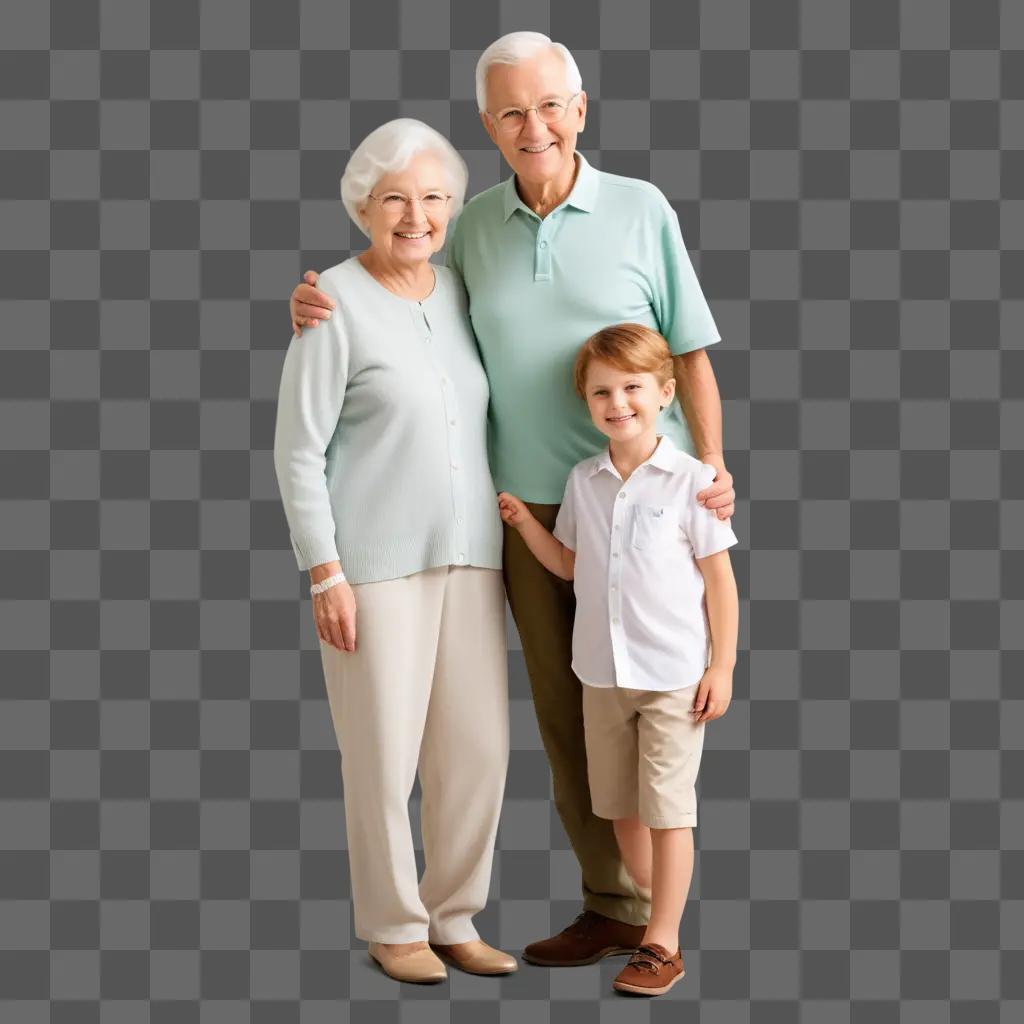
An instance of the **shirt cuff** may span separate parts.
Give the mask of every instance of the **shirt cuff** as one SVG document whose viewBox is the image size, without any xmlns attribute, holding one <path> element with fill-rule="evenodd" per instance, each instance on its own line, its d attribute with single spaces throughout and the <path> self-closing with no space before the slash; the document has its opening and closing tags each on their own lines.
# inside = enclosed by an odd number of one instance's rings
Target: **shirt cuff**
<svg viewBox="0 0 1024 1024">
<path fill-rule="evenodd" d="M 670 353 L 674 356 L 682 355 L 705 348 L 718 343 L 722 340 L 721 335 L 715 335 L 704 338 L 679 340 L 673 339 L 668 339 L 669 343 Z"/>
<path fill-rule="evenodd" d="M 299 569 L 303 571 L 307 571 L 314 566 L 340 560 L 334 536 L 310 536 L 298 537 L 291 535 L 291 541 Z"/>
<path fill-rule="evenodd" d="M 576 538 L 574 534 L 569 535 L 567 531 L 556 523 L 555 527 L 552 531 L 552 536 L 562 544 L 566 548 L 575 553 Z"/>
<path fill-rule="evenodd" d="M 723 532 L 718 534 L 705 545 L 703 550 L 699 552 L 695 549 L 694 556 L 697 559 L 705 558 L 734 546 L 738 543 L 738 538 L 730 528 L 727 533 Z"/>
</svg>

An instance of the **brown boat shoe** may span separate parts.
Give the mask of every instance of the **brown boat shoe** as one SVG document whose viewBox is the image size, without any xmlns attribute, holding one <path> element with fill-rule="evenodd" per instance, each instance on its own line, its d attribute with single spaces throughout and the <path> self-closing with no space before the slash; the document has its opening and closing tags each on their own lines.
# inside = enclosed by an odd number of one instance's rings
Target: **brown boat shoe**
<svg viewBox="0 0 1024 1024">
<path fill-rule="evenodd" d="M 609 918 L 594 911 L 584 911 L 566 928 L 555 936 L 532 943 L 526 947 L 523 953 L 523 959 L 534 965 L 552 967 L 578 966 L 592 964 L 607 956 L 632 953 L 640 943 L 645 931 L 645 925 L 631 925 Z"/>
<path fill-rule="evenodd" d="M 650 996 L 665 994 L 685 973 L 681 951 L 672 954 L 664 947 L 657 944 L 649 943 L 639 947 L 613 982 L 613 988 L 618 991 Z"/>
</svg>

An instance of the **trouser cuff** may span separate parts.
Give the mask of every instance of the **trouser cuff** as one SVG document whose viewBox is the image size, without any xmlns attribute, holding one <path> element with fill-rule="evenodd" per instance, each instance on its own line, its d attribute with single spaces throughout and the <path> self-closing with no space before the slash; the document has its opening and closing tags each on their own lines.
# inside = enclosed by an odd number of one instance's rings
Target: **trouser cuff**
<svg viewBox="0 0 1024 1024">
<path fill-rule="evenodd" d="M 649 923 L 651 908 L 650 902 L 639 895 L 634 898 L 617 897 L 589 894 L 584 897 L 584 909 L 595 912 L 622 923 L 633 925 L 645 925 Z"/>
</svg>

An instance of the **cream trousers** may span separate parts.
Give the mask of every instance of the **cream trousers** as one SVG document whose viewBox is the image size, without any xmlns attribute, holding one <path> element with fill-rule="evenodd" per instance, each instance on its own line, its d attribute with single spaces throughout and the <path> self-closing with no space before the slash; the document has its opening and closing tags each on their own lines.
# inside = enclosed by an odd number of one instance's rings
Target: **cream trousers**
<svg viewBox="0 0 1024 1024">
<path fill-rule="evenodd" d="M 508 758 L 509 741 L 504 592 L 500 570 L 446 565 L 399 579 L 353 586 L 357 605 L 355 653 L 346 653 L 320 643 L 327 691 L 340 751 L 356 935 L 363 940 L 390 943 L 424 940 L 450 945 L 478 938 L 471 919 L 486 903 Z M 408 804 L 418 767 L 422 793 L 421 824 L 425 871 L 418 882 Z"/>
</svg>

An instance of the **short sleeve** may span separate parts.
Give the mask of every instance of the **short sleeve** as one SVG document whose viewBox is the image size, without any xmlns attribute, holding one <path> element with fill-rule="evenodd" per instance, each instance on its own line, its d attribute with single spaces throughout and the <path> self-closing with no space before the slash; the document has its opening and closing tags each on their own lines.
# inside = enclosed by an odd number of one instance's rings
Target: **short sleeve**
<svg viewBox="0 0 1024 1024">
<path fill-rule="evenodd" d="M 738 540 L 728 521 L 719 520 L 714 512 L 703 507 L 697 502 L 696 495 L 713 481 L 716 472 L 713 466 L 701 464 L 700 470 L 692 474 L 686 507 L 682 512 L 680 521 L 697 559 L 704 558 L 735 545 Z"/>
<path fill-rule="evenodd" d="M 577 548 L 577 530 L 575 502 L 575 471 L 569 476 L 554 527 L 553 536 L 567 548 L 575 552 Z"/>
<path fill-rule="evenodd" d="M 652 269 L 651 289 L 653 297 L 653 307 L 661 333 L 667 339 L 672 355 L 679 355 L 708 346 L 722 340 L 695 272 L 682 236 L 677 215 L 667 200 L 659 194 L 656 209 L 649 215 L 654 219 L 651 252 L 656 264 Z"/>
</svg>

